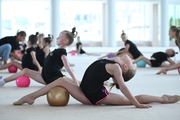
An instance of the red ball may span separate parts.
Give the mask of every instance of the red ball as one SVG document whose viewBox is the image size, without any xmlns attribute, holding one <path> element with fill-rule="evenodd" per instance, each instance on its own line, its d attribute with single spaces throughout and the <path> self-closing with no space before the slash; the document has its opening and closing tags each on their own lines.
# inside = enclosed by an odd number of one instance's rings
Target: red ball
<svg viewBox="0 0 180 120">
<path fill-rule="evenodd" d="M 21 76 L 16 79 L 16 83 L 17 87 L 28 87 L 30 84 L 30 80 L 28 76 Z"/>
<path fill-rule="evenodd" d="M 10 73 L 16 73 L 17 71 L 17 67 L 14 65 L 12 65 L 8 67 L 9 74 Z"/>
<path fill-rule="evenodd" d="M 180 66 L 178 69 L 179 75 L 180 73 Z"/>
</svg>

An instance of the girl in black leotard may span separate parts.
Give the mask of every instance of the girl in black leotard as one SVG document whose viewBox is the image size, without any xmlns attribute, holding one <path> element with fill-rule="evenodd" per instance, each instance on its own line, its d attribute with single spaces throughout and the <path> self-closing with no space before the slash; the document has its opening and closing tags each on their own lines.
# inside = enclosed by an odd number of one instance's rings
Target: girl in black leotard
<svg viewBox="0 0 180 120">
<path fill-rule="evenodd" d="M 11 61 L 10 63 L 6 64 L 1 67 L 0 66 L 0 70 L 6 69 L 7 68 L 12 65 L 14 65 L 20 69 L 21 70 L 25 68 L 31 69 L 32 70 L 41 71 L 41 67 L 38 62 L 35 55 L 35 44 L 36 46 L 38 32 L 37 31 L 36 35 L 30 35 L 29 37 L 28 44 L 29 48 L 25 50 L 23 55 L 22 58 L 22 63 L 20 63 L 16 61 Z"/>
<path fill-rule="evenodd" d="M 65 30 L 60 33 L 58 38 L 57 39 L 57 45 L 60 47 L 49 53 L 49 54 L 45 59 L 43 65 L 41 74 L 40 72 L 39 72 L 27 69 L 24 69 L 24 70 L 9 77 L 4 79 L 0 79 L 0 86 L 4 85 L 5 83 L 10 82 L 16 79 L 20 76 L 24 75 L 28 76 L 38 82 L 45 85 L 50 83 L 59 78 L 64 77 L 65 76 L 61 73 L 60 69 L 64 66 L 72 78 L 73 79 L 69 79 L 75 82 L 73 83 L 79 85 L 79 83 L 76 79 L 68 63 L 66 50 L 65 48 L 73 43 L 74 39 L 77 35 L 76 29 L 74 27 L 71 32 Z"/>
<path fill-rule="evenodd" d="M 117 51 L 119 52 L 111 53 L 113 52 L 106 54 L 106 55 L 99 58 L 100 59 L 107 57 L 111 56 L 109 57 L 121 56 L 125 54 L 129 55 L 132 59 L 135 59 L 142 55 L 142 53 L 141 53 L 133 42 L 127 39 L 127 36 L 124 32 L 123 30 L 123 33 L 121 35 L 122 41 L 124 42 L 125 48 L 121 48 L 121 49 Z"/>
<path fill-rule="evenodd" d="M 36 52 L 36 57 L 38 61 L 42 68 L 43 64 L 45 57 L 47 57 L 48 53 L 49 55 L 50 50 L 50 46 L 53 39 L 54 38 L 52 34 L 51 36 L 49 33 L 48 37 L 43 38 L 42 44 L 43 46 L 44 47 Z"/>
<path fill-rule="evenodd" d="M 170 63 L 171 66 L 172 64 L 173 66 L 174 62 L 171 58 L 170 60 L 170 57 L 174 57 L 175 55 L 175 51 L 172 49 L 168 49 L 164 52 L 159 52 L 153 53 L 153 56 L 152 54 L 151 59 L 149 59 L 143 56 L 141 56 L 134 60 L 133 63 L 135 63 L 139 61 L 139 60 L 143 60 L 149 65 L 152 67 L 161 67 L 159 66 L 164 67 L 168 66 L 170 65 L 168 64 L 163 63 L 167 61 Z"/>
<path fill-rule="evenodd" d="M 174 103 L 179 101 L 180 100 L 180 96 L 176 95 L 172 96 L 166 95 L 164 95 L 161 97 L 146 95 L 138 95 L 134 97 L 129 90 L 126 85 L 125 82 L 131 79 L 135 74 L 135 68 L 130 57 L 127 55 L 125 55 L 121 57 L 116 57 L 109 59 L 105 60 L 105 59 L 98 60 L 94 62 L 87 68 L 85 72 L 80 86 L 78 86 L 73 83 L 67 78 L 59 78 L 53 82 L 44 87 L 37 91 L 27 95 L 23 97 L 16 102 L 12 103 L 15 105 L 21 105 L 25 103 L 32 104 L 34 103 L 35 99 L 46 94 L 48 91 L 57 86 L 61 86 L 67 90 L 71 95 L 73 97 L 77 100 L 84 104 L 101 105 L 99 104 L 116 105 L 134 105 L 139 108 L 147 108 L 151 107 L 151 106 L 147 104 L 152 102 L 165 103 Z M 115 85 L 119 88 L 124 95 L 124 96 L 116 93 L 108 92 L 104 86 L 103 83 L 109 79 L 110 77 L 113 78 L 113 82 L 112 86 Z"/>
<path fill-rule="evenodd" d="M 125 48 L 124 49 L 120 49 L 117 54 L 119 56 L 121 56 L 125 54 L 129 55 L 132 59 L 135 59 L 142 55 L 142 54 L 138 49 L 136 45 L 131 41 L 127 39 L 127 36 L 124 32 L 123 30 L 123 33 L 121 35 L 122 41 L 124 42 Z"/>
</svg>

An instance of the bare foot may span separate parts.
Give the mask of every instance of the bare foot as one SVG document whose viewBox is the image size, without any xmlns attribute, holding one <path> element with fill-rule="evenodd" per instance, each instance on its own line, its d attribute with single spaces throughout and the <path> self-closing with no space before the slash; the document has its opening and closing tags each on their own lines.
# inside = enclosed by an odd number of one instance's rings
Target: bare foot
<svg viewBox="0 0 180 120">
<path fill-rule="evenodd" d="M 168 72 L 164 69 L 161 69 L 160 71 L 156 73 L 157 75 L 162 73 L 165 74 Z"/>
<path fill-rule="evenodd" d="M 178 95 L 163 95 L 162 97 L 164 101 L 163 103 L 174 103 L 180 101 L 180 96 Z"/>
<path fill-rule="evenodd" d="M 22 97 L 21 99 L 13 103 L 13 105 L 23 105 L 25 103 L 29 103 L 27 104 L 32 105 L 34 103 L 34 99 L 29 95 Z"/>
</svg>

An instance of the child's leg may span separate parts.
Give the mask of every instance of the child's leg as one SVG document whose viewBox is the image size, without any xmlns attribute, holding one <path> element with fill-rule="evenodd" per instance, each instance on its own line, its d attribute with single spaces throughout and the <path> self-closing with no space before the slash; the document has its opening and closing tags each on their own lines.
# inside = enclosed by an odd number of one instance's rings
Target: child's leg
<svg viewBox="0 0 180 120">
<path fill-rule="evenodd" d="M 162 67 L 167 67 L 171 64 L 169 64 L 165 62 L 164 62 L 159 66 Z"/>
<path fill-rule="evenodd" d="M 136 63 L 140 60 L 144 60 L 148 65 L 152 66 L 152 65 L 149 59 L 143 56 L 141 56 L 139 57 L 132 62 L 135 63 Z"/>
<path fill-rule="evenodd" d="M 151 102 L 164 103 L 174 103 L 179 101 L 180 100 L 180 96 L 176 95 L 172 96 L 167 95 L 163 95 L 162 97 L 147 95 L 137 95 L 139 96 L 135 96 L 135 97 L 139 103 L 144 104 L 153 103 Z M 110 93 L 107 97 L 106 99 L 101 102 L 102 104 L 117 105 L 132 105 L 132 103 L 124 96 L 118 94 Z"/>
<path fill-rule="evenodd" d="M 23 97 L 19 100 L 16 102 L 14 102 L 14 105 L 21 105 L 25 103 L 32 104 L 34 103 L 34 100 L 41 96 L 46 95 L 48 91 L 55 87 L 60 86 L 64 87 L 71 95 L 73 97 L 80 102 L 86 104 L 88 104 L 88 102 L 85 96 L 81 90 L 80 87 L 79 87 L 75 84 L 73 84 L 70 80 L 69 82 L 68 78 L 60 78 L 51 83 L 36 91 Z"/>
<path fill-rule="evenodd" d="M 7 64 L 7 61 L 9 58 L 12 46 L 9 44 L 3 44 L 5 45 L 1 45 L 0 48 L 0 57 L 1 55 L 3 62 L 4 60 L 4 65 Z"/>
<path fill-rule="evenodd" d="M 133 59 L 133 57 L 131 53 L 127 52 L 123 52 L 123 53 L 116 55 L 120 57 L 126 54 L 132 59 Z"/>
<path fill-rule="evenodd" d="M 9 66 L 14 65 L 20 69 L 21 71 L 23 69 L 21 64 L 20 63 L 15 61 L 12 61 L 0 67 L 0 70 L 3 70 L 8 68 Z"/>
<path fill-rule="evenodd" d="M 40 72 L 34 71 L 26 68 L 24 69 L 20 72 L 14 74 L 4 79 L 5 83 L 10 82 L 15 80 L 19 77 L 24 75 L 28 76 L 34 80 L 42 84 L 46 85 L 46 84 L 43 79 Z"/>
</svg>

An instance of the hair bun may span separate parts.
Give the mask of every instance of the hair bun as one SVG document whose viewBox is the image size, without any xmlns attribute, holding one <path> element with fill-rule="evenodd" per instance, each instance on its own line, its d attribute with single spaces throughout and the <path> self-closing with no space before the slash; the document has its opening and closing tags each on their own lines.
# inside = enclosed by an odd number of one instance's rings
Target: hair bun
<svg viewBox="0 0 180 120">
<path fill-rule="evenodd" d="M 124 33 L 124 30 L 122 30 L 122 33 Z"/>
<path fill-rule="evenodd" d="M 36 32 L 35 36 L 36 34 L 36 37 L 39 33 L 40 32 Z"/>
<path fill-rule="evenodd" d="M 72 30 L 71 34 L 72 33 L 74 37 L 75 39 L 78 34 L 77 30 L 76 32 L 76 27 L 73 27 Z"/>
<path fill-rule="evenodd" d="M 50 33 L 49 35 L 48 33 L 48 37 L 51 37 Z"/>
</svg>

